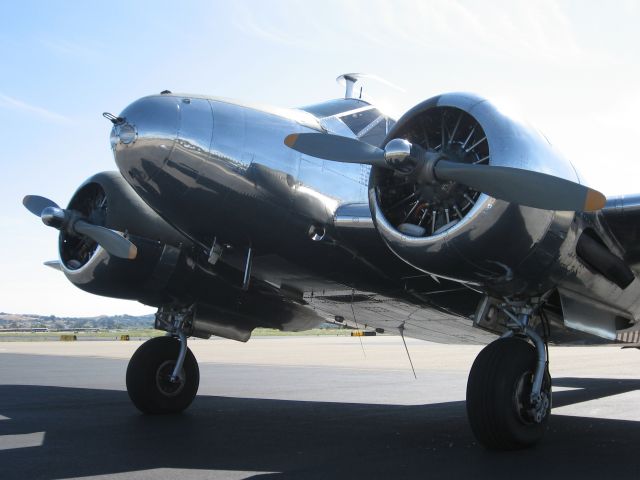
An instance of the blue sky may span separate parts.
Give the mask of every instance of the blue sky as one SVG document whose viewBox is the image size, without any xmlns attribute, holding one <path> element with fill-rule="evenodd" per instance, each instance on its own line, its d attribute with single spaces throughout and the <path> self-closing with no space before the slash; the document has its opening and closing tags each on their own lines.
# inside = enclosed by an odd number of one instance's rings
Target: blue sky
<svg viewBox="0 0 640 480">
<path fill-rule="evenodd" d="M 46 228 L 20 205 L 26 193 L 43 194 L 65 205 L 76 187 L 92 173 L 115 168 L 108 143 L 109 123 L 100 116 L 104 110 L 117 113 L 136 98 L 165 89 L 229 97 L 283 106 L 298 106 L 340 96 L 343 90 L 333 80 L 340 73 L 356 71 L 374 73 L 404 88 L 403 92 L 373 84 L 364 86 L 369 94 L 389 112 L 398 115 L 419 101 L 446 91 L 475 91 L 493 100 L 502 108 L 529 119 L 578 166 L 591 185 L 607 194 L 640 192 L 640 156 L 638 152 L 640 99 L 640 2 L 620 1 L 614 5 L 596 1 L 489 1 L 340 1 L 126 2 L 11 2 L 4 6 L 0 20 L 0 161 L 2 165 L 0 259 L 0 311 L 65 315 L 151 312 L 140 304 L 91 296 L 72 287 L 59 273 L 42 266 L 42 261 L 56 258 L 56 232 Z"/>
</svg>

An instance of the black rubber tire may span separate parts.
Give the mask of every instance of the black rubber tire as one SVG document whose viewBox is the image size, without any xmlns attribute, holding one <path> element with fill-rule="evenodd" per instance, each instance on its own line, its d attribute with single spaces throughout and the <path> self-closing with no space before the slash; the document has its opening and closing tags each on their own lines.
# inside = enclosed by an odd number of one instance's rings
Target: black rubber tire
<svg viewBox="0 0 640 480">
<path fill-rule="evenodd" d="M 172 371 L 177 360 L 180 347 L 180 343 L 178 339 L 171 337 L 155 337 L 142 344 L 136 351 L 129 362 L 126 374 L 126 385 L 129 396 L 135 406 L 142 412 L 148 414 L 168 414 L 181 412 L 191 404 L 197 392 L 199 384 L 199 368 L 193 353 L 187 349 L 183 367 L 182 383 L 176 387 L 176 391 L 167 393 L 160 385 L 166 385 L 169 390 L 175 385 L 166 383 L 161 379 L 167 378 L 166 373 Z"/>
<path fill-rule="evenodd" d="M 478 441 L 487 448 L 494 450 L 513 450 L 532 446 L 540 440 L 546 431 L 551 407 L 551 379 L 547 371 L 542 388 L 549 398 L 549 407 L 541 423 L 530 421 L 517 409 L 516 394 L 519 382 L 523 384 L 525 392 L 519 398 L 526 398 L 530 393 L 532 380 L 537 358 L 535 348 L 525 340 L 513 336 L 492 342 L 481 351 L 474 362 L 470 372 L 467 386 L 466 409 L 471 428 Z"/>
</svg>

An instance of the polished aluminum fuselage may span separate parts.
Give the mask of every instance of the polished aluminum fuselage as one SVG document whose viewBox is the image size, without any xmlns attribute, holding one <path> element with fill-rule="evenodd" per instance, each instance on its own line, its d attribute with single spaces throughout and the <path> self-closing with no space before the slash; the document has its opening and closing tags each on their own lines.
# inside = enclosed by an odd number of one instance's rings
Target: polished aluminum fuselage
<svg viewBox="0 0 640 480">
<path fill-rule="evenodd" d="M 167 221 L 207 251 L 216 243 L 229 246 L 228 261 L 238 263 L 235 253 L 250 247 L 269 261 L 256 262 L 256 273 L 276 286 L 294 285 L 296 289 L 326 293 L 329 287 L 379 292 L 402 291 L 411 272 L 447 278 L 496 297 L 532 297 L 557 287 L 571 295 L 617 311 L 633 321 L 640 318 L 640 286 L 637 278 L 624 291 L 590 270 L 576 258 L 575 247 L 578 236 L 586 226 L 596 229 L 614 253 L 620 248 L 608 232 L 600 214 L 589 215 L 533 209 L 512 204 L 482 195 L 470 213 L 457 225 L 439 235 L 426 238 L 409 237 L 392 229 L 377 206 L 374 189 L 369 189 L 370 166 L 335 162 L 306 156 L 284 146 L 283 138 L 292 133 L 314 131 L 354 137 L 361 133 L 348 127 L 344 119 L 371 108 L 367 103 L 350 99 L 302 109 L 280 109 L 244 104 L 223 99 L 171 94 L 146 97 L 128 106 L 120 116 L 137 132 L 134 140 L 127 143 L 119 138 L 119 125 L 112 131 L 112 146 L 120 172 L 142 198 Z M 536 170 L 576 181 L 578 177 L 571 164 L 556 153 L 540 133 L 506 117 L 487 102 L 463 93 L 433 98 L 406 114 L 410 117 L 433 105 L 448 105 L 468 111 L 484 125 L 491 150 L 491 164 Z M 369 203 L 373 219 L 363 214 L 340 214 Z M 360 241 L 379 243 L 365 254 Z M 379 237 L 402 261 L 380 246 Z M 615 335 L 615 326 L 608 326 L 607 336 Z M 355 238 L 347 234 L 355 230 L 361 232 Z M 402 118 L 390 136 L 403 124 Z"/>
<path fill-rule="evenodd" d="M 137 141 L 127 145 L 112 138 L 116 160 L 121 172 L 146 202 L 173 225 L 205 248 L 210 248 L 214 242 L 234 246 L 234 252 L 252 246 L 258 254 L 272 254 L 291 260 L 306 259 L 305 269 L 316 275 L 332 273 L 346 281 L 354 264 L 340 260 L 332 263 L 329 259 L 336 256 L 334 216 L 340 206 L 351 203 L 366 204 L 369 166 L 356 164 L 348 165 L 304 156 L 286 147 L 282 141 L 288 133 L 304 131 L 329 131 L 337 134 L 354 136 L 353 132 L 339 119 L 330 114 L 322 119 L 302 110 L 279 109 L 234 103 L 226 100 L 189 96 L 162 95 L 144 98 L 130 105 L 121 115 L 137 129 Z M 326 228 L 327 234 L 323 242 L 313 242 L 309 232 L 313 226 Z M 365 102 L 353 101 L 344 103 L 343 110 L 370 108 Z M 294 275 L 283 271 L 283 277 Z"/>
</svg>

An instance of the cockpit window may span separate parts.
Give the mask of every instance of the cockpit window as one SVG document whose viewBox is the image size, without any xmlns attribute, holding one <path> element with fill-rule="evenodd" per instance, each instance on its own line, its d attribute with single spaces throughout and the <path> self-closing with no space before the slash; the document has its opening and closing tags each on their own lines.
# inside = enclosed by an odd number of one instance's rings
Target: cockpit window
<svg viewBox="0 0 640 480">
<path fill-rule="evenodd" d="M 350 129 L 356 135 L 369 125 L 380 116 L 380 112 L 376 108 L 363 111 L 361 111 L 346 115 L 341 115 L 340 118 Z"/>
<path fill-rule="evenodd" d="M 350 129 L 352 133 L 363 141 L 372 145 L 380 146 L 383 142 L 395 121 L 381 113 L 377 108 L 362 100 L 349 98 L 350 99 L 337 99 L 328 101 L 320 104 L 303 107 L 301 109 L 314 115 L 320 119 L 329 117 L 340 120 Z"/>
<path fill-rule="evenodd" d="M 387 117 L 383 116 L 379 116 L 379 121 L 373 124 L 370 124 L 369 128 L 365 127 L 365 131 L 361 131 L 359 139 L 372 145 L 379 146 L 381 145 L 395 122 Z"/>
</svg>

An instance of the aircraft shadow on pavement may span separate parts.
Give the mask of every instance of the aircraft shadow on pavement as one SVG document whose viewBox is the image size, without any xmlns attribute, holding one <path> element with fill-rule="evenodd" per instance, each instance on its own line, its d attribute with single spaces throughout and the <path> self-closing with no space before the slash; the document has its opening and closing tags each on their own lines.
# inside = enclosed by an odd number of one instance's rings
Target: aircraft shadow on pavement
<svg viewBox="0 0 640 480">
<path fill-rule="evenodd" d="M 9 418 L 0 422 L 0 436 L 46 432 L 41 446 L 0 450 L 0 478 L 65 478 L 165 468 L 230 470 L 280 473 L 255 475 L 261 478 L 273 476 L 288 478 L 533 478 L 566 476 L 570 478 L 640 478 L 640 460 L 637 453 L 640 430 L 640 422 L 553 415 L 546 438 L 535 448 L 523 451 L 501 453 L 489 452 L 476 444 L 467 423 L 464 401 L 414 406 L 356 404 L 198 396 L 189 411 L 175 416 L 144 416 L 135 411 L 124 391 L 36 386 L 4 385 L 0 387 L 0 414 Z M 558 378 L 553 385 L 578 389 L 555 393 L 555 406 L 568 405 L 640 389 L 640 380 Z"/>
</svg>

